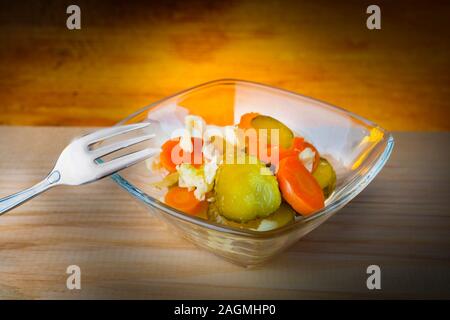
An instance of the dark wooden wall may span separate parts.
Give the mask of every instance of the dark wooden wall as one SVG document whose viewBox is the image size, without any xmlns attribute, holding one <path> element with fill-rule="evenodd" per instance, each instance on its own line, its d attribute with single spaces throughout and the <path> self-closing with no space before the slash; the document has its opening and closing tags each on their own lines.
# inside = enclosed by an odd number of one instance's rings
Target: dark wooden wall
<svg viewBox="0 0 450 320">
<path fill-rule="evenodd" d="M 187 87 L 217 78 L 233 77 L 271 84 L 321 99 L 354 111 L 392 130 L 449 130 L 449 80 L 450 60 L 449 25 L 450 1 L 376 1 L 382 11 L 382 31 L 370 31 L 365 26 L 368 1 L 162 1 L 158 2 L 112 1 L 0 1 L 0 124 L 17 125 L 109 125 L 142 106 Z M 70 32 L 65 25 L 67 4 L 78 3 L 82 12 L 82 30 Z"/>
</svg>

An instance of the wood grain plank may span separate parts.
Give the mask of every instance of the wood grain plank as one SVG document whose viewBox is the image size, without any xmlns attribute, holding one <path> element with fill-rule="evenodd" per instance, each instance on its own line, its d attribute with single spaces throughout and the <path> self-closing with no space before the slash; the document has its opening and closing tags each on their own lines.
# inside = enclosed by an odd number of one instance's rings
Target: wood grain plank
<svg viewBox="0 0 450 320">
<path fill-rule="evenodd" d="M 392 158 L 378 177 L 353 201 L 323 225 L 266 265 L 257 269 L 247 269 L 228 263 L 172 234 L 163 223 L 149 214 L 108 178 L 87 186 L 55 188 L 0 218 L 0 299 L 30 298 L 191 298 L 195 299 L 218 298 L 250 299 L 347 298 L 450 298 L 450 220 L 448 188 L 450 182 L 448 145 L 450 138 L 449 133 L 394 133 L 396 144 Z M 0 127 L 0 195 L 7 195 L 36 182 L 47 173 L 60 151 L 72 137 L 86 132 L 89 128 L 23 127 Z M 373 292 L 366 289 L 366 267 L 371 264 L 378 264 L 382 269 L 382 291 Z M 70 291 L 65 288 L 67 265 L 78 264 L 82 270 L 82 290 Z"/>
</svg>

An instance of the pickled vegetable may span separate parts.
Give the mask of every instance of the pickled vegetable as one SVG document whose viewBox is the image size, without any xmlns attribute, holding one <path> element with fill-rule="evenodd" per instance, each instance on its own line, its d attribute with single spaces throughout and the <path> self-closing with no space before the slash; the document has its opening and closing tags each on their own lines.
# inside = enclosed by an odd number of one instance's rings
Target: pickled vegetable
<svg viewBox="0 0 450 320">
<path fill-rule="evenodd" d="M 296 213 L 289 204 L 283 201 L 279 208 L 273 213 L 267 217 L 263 219 L 259 219 L 260 222 L 256 230 L 261 231 L 266 231 L 282 227 L 294 221 Z"/>
<path fill-rule="evenodd" d="M 187 152 L 181 149 L 180 143 L 180 139 L 178 138 L 166 141 L 162 146 L 162 151 L 160 154 L 160 160 L 161 164 L 164 168 L 170 172 L 176 172 L 176 166 L 182 163 L 188 163 L 192 164 L 197 167 L 200 167 L 203 163 L 203 156 L 202 149 L 203 143 L 201 139 L 197 138 L 191 138 L 191 142 L 194 148 L 193 152 Z M 177 155 L 176 159 L 173 158 L 173 154 Z"/>
<path fill-rule="evenodd" d="M 152 169 L 170 172 L 161 181 L 151 184 L 155 187 L 168 190 L 164 198 L 165 203 L 186 213 L 232 227 L 257 231 L 267 231 L 280 228 L 294 222 L 297 214 L 308 216 L 324 208 L 326 198 L 332 194 L 336 186 L 336 174 L 330 163 L 320 155 L 315 146 L 300 136 L 296 136 L 286 125 L 274 118 L 253 112 L 242 115 L 239 123 L 235 126 L 223 127 L 212 126 L 208 127 L 226 135 L 205 136 L 204 140 L 200 138 L 173 139 L 164 143 L 158 161 L 152 162 Z M 195 126 L 190 122 L 194 118 L 205 127 L 207 123 L 198 116 L 189 116 L 184 124 L 189 133 Z M 194 147 L 190 148 L 189 139 Z"/>
<path fill-rule="evenodd" d="M 252 164 L 248 161 L 244 164 L 224 164 L 219 167 L 216 177 L 214 190 L 215 192 L 215 204 L 217 209 L 220 214 L 231 220 L 239 222 L 244 222 L 259 218 L 263 218 L 268 216 L 280 207 L 281 201 L 281 195 L 278 186 L 277 179 L 271 174 L 270 170 L 260 163 Z"/>
<path fill-rule="evenodd" d="M 174 172 L 170 173 L 166 176 L 160 181 L 156 182 L 152 184 L 153 186 L 159 189 L 168 188 L 173 186 L 177 184 L 179 179 L 179 173 L 177 172 Z"/>
<path fill-rule="evenodd" d="M 319 184 L 323 191 L 325 198 L 328 198 L 335 189 L 336 181 L 336 175 L 334 170 L 330 163 L 324 158 L 320 158 L 320 161 L 317 167 L 312 174 Z"/>
<path fill-rule="evenodd" d="M 259 116 L 259 114 L 254 112 L 250 112 L 252 113 L 247 113 L 241 116 L 240 123 L 239 121 L 238 127 L 242 129 L 247 129 L 252 127 L 251 122 L 255 117 Z"/>
<path fill-rule="evenodd" d="M 176 186 L 172 187 L 166 194 L 164 200 L 166 204 L 174 208 L 184 212 L 192 215 L 196 215 L 200 213 L 206 209 L 207 205 L 207 201 L 200 201 L 194 196 L 194 192 L 189 190 L 188 188 L 184 188 Z"/>
<path fill-rule="evenodd" d="M 282 148 L 287 149 L 291 147 L 294 136 L 293 132 L 286 126 L 281 122 L 269 116 L 259 115 L 251 119 L 251 124 L 253 128 L 258 129 L 267 129 L 267 142 L 269 145 L 274 143 L 271 140 L 271 132 L 270 134 L 271 129 L 279 129 L 279 144 Z"/>
<path fill-rule="evenodd" d="M 259 218 L 255 219 L 245 222 L 236 222 L 228 219 L 221 215 L 218 211 L 214 203 L 209 206 L 208 213 L 208 218 L 213 221 L 228 226 L 238 228 L 260 231 L 267 231 L 279 228 L 284 226 L 290 223 L 294 222 L 295 217 L 296 213 L 286 202 L 282 202 L 281 206 L 272 214 L 265 218 Z"/>
<path fill-rule="evenodd" d="M 297 156 L 291 156 L 281 160 L 279 164 L 279 168 L 277 173 L 277 177 L 284 200 L 288 202 L 296 211 L 304 216 L 309 215 L 323 208 L 324 206 L 324 196 L 320 186 L 316 180 L 300 161 Z"/>
</svg>

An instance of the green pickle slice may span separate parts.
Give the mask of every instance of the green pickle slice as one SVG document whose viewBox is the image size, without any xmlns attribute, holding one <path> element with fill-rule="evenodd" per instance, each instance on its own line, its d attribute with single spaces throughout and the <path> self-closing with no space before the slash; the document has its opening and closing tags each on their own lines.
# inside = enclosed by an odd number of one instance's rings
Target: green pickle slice
<svg viewBox="0 0 450 320">
<path fill-rule="evenodd" d="M 267 129 L 268 140 L 268 144 L 271 144 L 271 138 L 270 129 L 279 129 L 279 145 L 287 150 L 290 146 L 291 147 L 294 136 L 293 132 L 285 125 L 281 122 L 269 116 L 259 115 L 254 118 L 251 122 L 252 127 L 256 129 Z"/>
<path fill-rule="evenodd" d="M 287 203 L 283 202 L 278 209 L 267 217 L 254 219 L 246 222 L 238 222 L 230 220 L 225 217 L 218 212 L 217 207 L 213 202 L 209 207 L 208 212 L 208 218 L 212 221 L 231 227 L 251 230 L 258 231 L 267 231 L 276 229 L 284 226 L 290 223 L 294 222 L 295 217 L 296 213 Z"/>
<path fill-rule="evenodd" d="M 261 163 L 255 159 L 256 163 L 248 163 L 250 158 L 246 158 L 245 164 L 230 164 L 226 163 L 220 166 L 217 173 L 215 182 L 214 191 L 215 204 L 219 213 L 229 219 L 238 222 L 244 222 L 259 218 L 263 218 L 268 216 L 280 207 L 281 201 L 281 196 L 276 177 Z"/>
<path fill-rule="evenodd" d="M 334 170 L 330 163 L 324 158 L 320 158 L 319 164 L 312 174 L 319 184 L 323 191 L 325 198 L 327 198 L 331 195 L 335 188 L 336 182 L 336 175 Z"/>
</svg>

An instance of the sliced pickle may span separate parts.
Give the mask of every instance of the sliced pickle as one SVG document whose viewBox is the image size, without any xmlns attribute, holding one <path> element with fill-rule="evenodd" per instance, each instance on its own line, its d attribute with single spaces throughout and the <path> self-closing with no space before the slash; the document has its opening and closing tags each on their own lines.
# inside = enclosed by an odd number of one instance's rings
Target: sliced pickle
<svg viewBox="0 0 450 320">
<path fill-rule="evenodd" d="M 220 214 L 231 220 L 239 222 L 246 222 L 258 218 L 262 218 L 266 217 L 278 209 L 281 203 L 281 196 L 276 177 L 272 175 L 269 169 L 259 162 L 255 164 L 249 163 L 249 157 L 244 164 L 235 164 L 227 163 L 220 166 L 217 172 L 214 189 L 215 193 L 215 203 Z"/>
<path fill-rule="evenodd" d="M 269 116 L 259 115 L 252 119 L 251 124 L 253 128 L 258 129 L 267 129 L 267 139 L 268 144 L 271 144 L 271 138 L 270 129 L 279 129 L 279 145 L 284 148 L 287 149 L 291 147 L 294 136 L 293 132 L 285 125 L 281 122 Z"/>
<path fill-rule="evenodd" d="M 279 228 L 293 222 L 296 214 L 295 212 L 287 203 L 283 202 L 279 208 L 274 212 L 267 217 L 254 219 L 246 222 L 238 222 L 230 220 L 223 216 L 218 212 L 217 207 L 214 203 L 210 204 L 208 211 L 208 216 L 209 220 L 231 227 L 251 230 L 260 231 L 267 231 Z"/>
<path fill-rule="evenodd" d="M 323 191 L 325 198 L 327 198 L 331 195 L 335 188 L 336 182 L 336 175 L 334 170 L 330 163 L 324 158 L 320 158 L 320 161 L 317 167 L 312 174 L 319 184 Z"/>
</svg>

